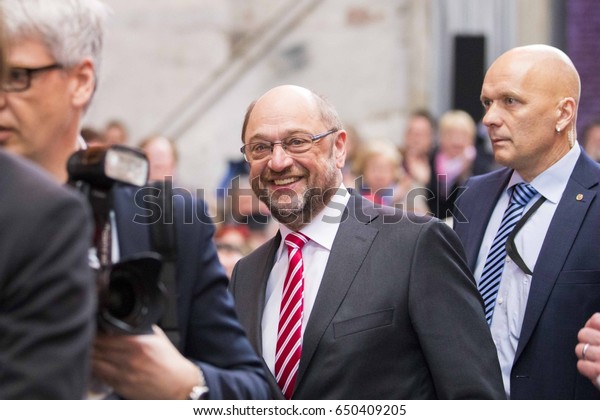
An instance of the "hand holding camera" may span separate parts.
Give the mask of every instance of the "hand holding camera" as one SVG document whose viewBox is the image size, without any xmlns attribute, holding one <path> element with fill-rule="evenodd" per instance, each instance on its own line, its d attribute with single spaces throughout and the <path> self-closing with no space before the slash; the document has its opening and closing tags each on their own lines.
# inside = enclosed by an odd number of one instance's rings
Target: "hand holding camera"
<svg viewBox="0 0 600 420">
<path fill-rule="evenodd" d="M 111 333 L 102 333 L 97 336 L 94 347 L 93 364 L 93 370 L 97 377 L 109 385 L 121 396 L 128 399 L 187 399 L 191 389 L 198 384 L 200 375 L 199 368 L 180 354 L 161 329 L 154 325 L 152 334 L 128 336 Z"/>
</svg>

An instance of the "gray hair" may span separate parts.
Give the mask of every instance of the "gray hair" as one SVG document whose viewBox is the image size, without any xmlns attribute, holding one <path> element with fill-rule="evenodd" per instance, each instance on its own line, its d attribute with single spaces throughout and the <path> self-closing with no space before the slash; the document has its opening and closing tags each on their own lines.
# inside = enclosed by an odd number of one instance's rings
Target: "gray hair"
<svg viewBox="0 0 600 420">
<path fill-rule="evenodd" d="M 335 108 L 324 95 L 312 92 L 314 100 L 317 104 L 318 109 L 320 113 L 322 121 L 327 125 L 329 129 L 335 128 L 339 130 L 343 130 L 343 125 L 340 116 Z"/>
<path fill-rule="evenodd" d="M 101 53 L 103 41 L 104 22 L 111 11 L 108 6 L 99 0 L 0 0 L 0 6 L 4 21 L 6 38 L 10 42 L 30 38 L 42 41 L 46 46 L 49 52 L 58 63 L 66 67 L 73 67 L 88 57 L 93 60 L 97 79 L 101 61 Z"/>
</svg>

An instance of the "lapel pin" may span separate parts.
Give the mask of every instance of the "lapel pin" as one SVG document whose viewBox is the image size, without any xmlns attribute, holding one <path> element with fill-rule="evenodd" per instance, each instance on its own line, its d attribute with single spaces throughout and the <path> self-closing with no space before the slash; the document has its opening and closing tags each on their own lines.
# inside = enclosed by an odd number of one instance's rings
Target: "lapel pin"
<svg viewBox="0 0 600 420">
<path fill-rule="evenodd" d="M 584 200 L 583 199 L 583 194 L 577 194 L 576 199 L 578 201 Z"/>
</svg>

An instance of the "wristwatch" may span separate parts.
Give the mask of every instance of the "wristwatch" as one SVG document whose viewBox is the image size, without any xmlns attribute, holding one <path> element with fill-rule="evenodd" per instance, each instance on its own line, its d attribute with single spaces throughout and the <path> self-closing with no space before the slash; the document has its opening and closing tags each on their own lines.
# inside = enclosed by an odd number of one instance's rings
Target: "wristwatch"
<svg viewBox="0 0 600 420">
<path fill-rule="evenodd" d="M 202 370 L 198 368 L 199 375 L 199 379 L 198 384 L 193 387 L 190 392 L 187 399 L 190 400 L 201 400 L 206 399 L 208 395 L 209 389 L 206 384 L 206 382 Z"/>
</svg>

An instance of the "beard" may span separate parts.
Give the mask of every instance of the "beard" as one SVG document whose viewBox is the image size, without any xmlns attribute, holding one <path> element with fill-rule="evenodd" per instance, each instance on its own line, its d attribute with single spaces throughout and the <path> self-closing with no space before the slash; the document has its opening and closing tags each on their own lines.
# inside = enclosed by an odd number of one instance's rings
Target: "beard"
<svg viewBox="0 0 600 420">
<path fill-rule="evenodd" d="M 281 189 L 270 193 L 268 189 L 264 187 L 265 183 L 262 180 L 264 174 L 255 178 L 251 181 L 252 188 L 257 197 L 266 204 L 274 218 L 291 229 L 296 231 L 304 225 L 310 223 L 317 214 L 323 210 L 337 190 L 340 182 L 340 175 L 338 170 L 333 166 L 329 166 L 325 173 L 318 175 L 319 185 L 314 185 L 308 184 L 303 192 L 298 193 L 291 189 Z"/>
</svg>

